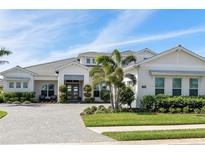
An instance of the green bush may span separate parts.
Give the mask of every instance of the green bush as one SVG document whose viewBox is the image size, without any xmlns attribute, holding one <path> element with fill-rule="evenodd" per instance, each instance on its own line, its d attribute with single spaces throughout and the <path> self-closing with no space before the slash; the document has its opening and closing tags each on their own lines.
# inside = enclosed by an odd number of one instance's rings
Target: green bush
<svg viewBox="0 0 205 154">
<path fill-rule="evenodd" d="M 101 100 L 104 100 L 102 101 L 106 103 L 110 101 L 110 91 L 105 89 L 103 90 L 101 90 L 100 95 Z"/>
<path fill-rule="evenodd" d="M 107 112 L 102 110 L 98 110 L 94 113 L 96 114 L 100 114 L 107 113 Z"/>
<path fill-rule="evenodd" d="M 30 98 L 30 101 L 33 103 L 37 103 L 37 100 L 34 98 Z"/>
<path fill-rule="evenodd" d="M 0 103 L 4 103 L 5 99 L 4 100 L 4 96 L 2 92 L 0 95 Z"/>
<path fill-rule="evenodd" d="M 161 113 L 165 113 L 166 110 L 163 108 L 159 108 L 159 112 Z"/>
<path fill-rule="evenodd" d="M 97 110 L 103 111 L 107 111 L 107 109 L 102 105 L 101 105 L 97 107 Z"/>
<path fill-rule="evenodd" d="M 22 102 L 25 104 L 31 104 L 31 101 L 24 101 L 26 102 Z"/>
<path fill-rule="evenodd" d="M 97 107 L 95 106 L 93 106 L 92 105 L 91 110 L 94 114 L 95 111 L 97 111 Z"/>
<path fill-rule="evenodd" d="M 65 85 L 61 85 L 59 88 L 60 95 L 59 98 L 59 102 L 61 103 L 65 103 L 65 102 L 67 98 L 66 91 L 67 93 L 67 87 Z"/>
<path fill-rule="evenodd" d="M 109 113 L 112 113 L 113 111 L 112 106 L 109 106 L 107 109 L 108 114 Z"/>
<path fill-rule="evenodd" d="M 94 113 L 90 107 L 86 107 L 88 108 L 84 109 L 83 113 L 86 114 L 93 114 Z"/>
<path fill-rule="evenodd" d="M 13 104 L 22 104 L 22 102 L 18 101 L 14 101 Z"/>
<path fill-rule="evenodd" d="M 201 113 L 205 113 L 205 106 L 201 109 Z"/>
<path fill-rule="evenodd" d="M 186 113 L 190 113 L 189 107 L 187 106 L 183 108 L 183 112 Z"/>
<path fill-rule="evenodd" d="M 7 92 L 2 94 L 4 97 L 4 102 L 13 101 L 11 102 L 19 101 L 23 102 L 25 101 L 29 101 L 33 98 L 35 97 L 35 93 L 33 92 Z"/>
<path fill-rule="evenodd" d="M 92 98 L 91 97 L 92 93 L 91 95 L 92 87 L 91 86 L 87 84 L 87 85 L 84 86 L 83 91 L 84 89 L 85 102 L 88 103 L 94 102 Z"/>
<path fill-rule="evenodd" d="M 12 101 L 8 101 L 5 103 L 12 104 Z"/>
<path fill-rule="evenodd" d="M 131 109 L 131 104 L 134 100 L 135 99 L 135 95 L 132 89 L 129 87 L 124 86 L 124 87 L 121 88 L 119 92 L 119 99 L 122 104 L 127 104 Z"/>
<path fill-rule="evenodd" d="M 141 104 L 143 111 L 152 112 L 152 111 L 161 112 L 163 109 L 166 114 L 166 112 L 177 113 L 185 113 L 196 112 L 202 109 L 205 105 L 205 99 L 204 99 L 201 97 L 197 97 L 179 96 L 174 96 L 158 95 L 154 96 L 149 95 L 145 96 L 144 96 L 141 101 Z"/>
<path fill-rule="evenodd" d="M 195 110 L 194 108 L 194 113 L 198 114 L 201 113 L 201 110 L 197 108 Z"/>
<path fill-rule="evenodd" d="M 154 110 L 156 106 L 155 107 L 156 102 L 155 97 L 151 95 L 146 95 L 145 97 L 144 95 L 141 101 L 141 105 L 142 109 L 146 110 L 147 111 L 153 111 Z"/>
<path fill-rule="evenodd" d="M 27 101 L 26 100 L 26 97 L 20 97 L 20 101 L 23 102 Z"/>
</svg>

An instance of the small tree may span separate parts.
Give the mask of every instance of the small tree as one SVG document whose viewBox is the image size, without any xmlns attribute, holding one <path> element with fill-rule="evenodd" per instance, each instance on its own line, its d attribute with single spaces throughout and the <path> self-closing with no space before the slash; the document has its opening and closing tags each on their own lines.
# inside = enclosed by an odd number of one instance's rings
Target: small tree
<svg viewBox="0 0 205 154">
<path fill-rule="evenodd" d="M 85 100 L 86 102 L 90 102 L 91 101 L 91 97 L 92 93 L 91 95 L 92 89 L 92 87 L 91 86 L 87 84 L 88 85 L 85 85 L 83 89 L 84 91 Z"/>
<path fill-rule="evenodd" d="M 133 91 L 130 87 L 124 86 L 120 89 L 119 94 L 119 99 L 122 104 L 127 104 L 131 109 L 131 104 L 134 100 L 135 98 L 134 94 L 135 95 Z"/>
<path fill-rule="evenodd" d="M 65 85 L 61 85 L 59 88 L 60 93 L 60 97 L 59 102 L 61 103 L 65 103 L 66 99 L 66 95 L 67 89 Z"/>
<path fill-rule="evenodd" d="M 110 91 L 105 89 L 103 90 L 101 90 L 100 94 L 100 98 L 104 101 L 102 102 L 106 102 L 106 103 L 110 101 Z"/>
</svg>

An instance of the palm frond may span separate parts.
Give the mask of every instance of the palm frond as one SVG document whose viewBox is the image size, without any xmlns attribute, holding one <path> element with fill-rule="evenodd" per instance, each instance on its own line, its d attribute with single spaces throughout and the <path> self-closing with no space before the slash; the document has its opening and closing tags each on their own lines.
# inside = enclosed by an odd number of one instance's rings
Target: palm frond
<svg viewBox="0 0 205 154">
<path fill-rule="evenodd" d="M 97 56 L 96 59 L 97 64 L 99 65 L 103 64 L 101 65 L 108 64 L 115 65 L 115 62 L 110 58 L 112 57 L 106 56 Z"/>
<path fill-rule="evenodd" d="M 115 49 L 112 53 L 111 56 L 115 63 L 119 65 L 121 62 L 121 55 L 119 51 L 120 50 Z"/>
<path fill-rule="evenodd" d="M 128 56 L 124 59 L 122 61 L 122 65 L 127 65 L 131 63 L 132 62 L 136 63 L 136 57 L 132 55 L 131 55 L 129 56 Z"/>
<path fill-rule="evenodd" d="M 90 78 L 91 77 L 95 75 L 95 74 L 104 73 L 104 69 L 103 71 L 102 67 L 98 66 L 93 67 L 90 71 L 89 74 Z"/>
<path fill-rule="evenodd" d="M 0 57 L 1 57 L 5 55 L 10 55 L 12 52 L 11 51 L 6 49 L 7 48 L 2 47 L 1 49 L 0 47 Z"/>
<path fill-rule="evenodd" d="M 120 67 L 119 67 L 115 69 L 115 74 L 117 78 L 118 82 L 122 82 L 123 81 L 124 73 L 122 68 Z"/>
</svg>

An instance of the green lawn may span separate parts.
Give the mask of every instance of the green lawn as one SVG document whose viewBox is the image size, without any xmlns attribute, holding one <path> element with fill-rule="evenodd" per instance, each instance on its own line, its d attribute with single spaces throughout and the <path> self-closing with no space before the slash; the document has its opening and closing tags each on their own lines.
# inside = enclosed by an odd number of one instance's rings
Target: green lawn
<svg viewBox="0 0 205 154">
<path fill-rule="evenodd" d="M 139 131 L 121 132 L 104 132 L 103 134 L 116 140 L 123 141 L 141 140 L 148 140 L 165 139 L 174 139 L 191 138 L 204 138 L 205 136 L 205 129 L 184 129 L 182 130 L 164 130 L 146 131 Z"/>
<path fill-rule="evenodd" d="M 149 114 L 141 113 L 110 113 L 108 114 L 103 114 L 83 115 L 82 117 L 84 122 L 87 127 L 109 126 L 131 126 L 150 125 L 169 125 L 188 124 L 205 124 L 205 114 L 153 114 L 147 113 Z"/>
<path fill-rule="evenodd" d="M 7 112 L 3 111 L 0 111 L 0 119 L 7 115 Z"/>
</svg>

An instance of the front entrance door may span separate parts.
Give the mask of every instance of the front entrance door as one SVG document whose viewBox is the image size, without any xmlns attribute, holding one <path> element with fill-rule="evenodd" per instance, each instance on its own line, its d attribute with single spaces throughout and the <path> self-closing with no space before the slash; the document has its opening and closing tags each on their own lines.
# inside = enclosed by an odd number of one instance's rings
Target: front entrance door
<svg viewBox="0 0 205 154">
<path fill-rule="evenodd" d="M 79 84 L 68 84 L 66 85 L 67 89 L 67 100 L 70 102 L 75 101 L 73 102 L 78 101 L 79 101 Z"/>
</svg>

